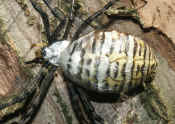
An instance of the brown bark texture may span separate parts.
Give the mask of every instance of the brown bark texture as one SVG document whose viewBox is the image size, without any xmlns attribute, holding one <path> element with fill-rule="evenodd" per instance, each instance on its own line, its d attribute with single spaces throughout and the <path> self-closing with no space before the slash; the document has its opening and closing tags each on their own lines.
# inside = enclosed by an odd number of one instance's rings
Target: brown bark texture
<svg viewBox="0 0 175 124">
<path fill-rule="evenodd" d="M 91 23 L 87 29 L 83 31 L 82 35 L 94 30 L 98 27 L 116 29 L 120 32 L 131 34 L 142 38 L 149 46 L 153 48 L 159 62 L 159 64 L 156 76 L 151 86 L 147 86 L 146 90 L 132 96 L 126 96 L 119 98 L 114 102 L 99 102 L 97 99 L 92 101 L 97 113 L 105 120 L 105 124 L 175 124 L 175 83 L 175 32 L 174 34 L 175 26 L 175 2 L 172 0 L 120 0 L 101 16 Z M 0 0 L 0 104 L 9 100 L 22 92 L 27 83 L 33 83 L 27 80 L 38 74 L 40 66 L 36 65 L 26 65 L 22 62 L 33 59 L 38 48 L 33 46 L 34 43 L 38 43 L 45 39 L 44 30 L 41 18 L 37 12 L 33 8 L 29 0 L 16 0 L 10 1 L 4 0 Z M 80 123 L 73 112 L 67 87 L 67 83 L 71 83 L 68 81 L 64 81 L 60 70 L 55 73 L 55 78 L 39 111 L 32 123 L 33 124 L 76 124 Z M 79 5 L 80 7 L 76 16 L 72 31 L 71 32 L 69 38 L 73 35 L 79 25 L 89 16 L 104 6 L 110 0 L 75 0 L 75 3 Z M 20 117 L 20 110 L 25 105 L 22 103 L 10 107 L 10 108 L 0 110 L 0 123 L 8 124 L 19 119 Z M 60 10 L 67 16 L 70 9 L 71 0 L 52 0 L 50 3 L 51 6 Z M 38 0 L 38 4 L 48 13 L 51 26 L 52 31 L 56 25 L 60 23 L 58 19 L 55 18 L 41 0 Z M 87 120 L 85 124 L 90 124 L 91 122 L 86 118 L 85 113 L 81 113 Z M 131 10 L 131 14 L 125 14 L 125 10 Z M 132 11 L 135 7 L 137 11 Z M 117 8 L 121 8 L 119 12 Z M 105 97 L 101 99 L 108 99 Z"/>
</svg>

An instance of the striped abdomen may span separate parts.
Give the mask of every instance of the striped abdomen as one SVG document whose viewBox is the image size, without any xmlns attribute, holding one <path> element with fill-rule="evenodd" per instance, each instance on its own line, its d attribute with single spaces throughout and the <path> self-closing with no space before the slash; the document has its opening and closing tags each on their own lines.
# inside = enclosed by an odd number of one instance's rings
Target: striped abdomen
<svg viewBox="0 0 175 124">
<path fill-rule="evenodd" d="M 157 64 L 156 59 L 151 50 L 151 48 L 140 39 L 131 35 L 127 35 L 114 30 L 109 32 L 105 31 L 92 32 L 86 35 L 75 41 L 62 53 L 61 62 L 63 66 L 64 72 L 67 77 L 68 78 L 79 85 L 88 89 L 92 89 L 98 92 L 114 92 L 112 93 L 126 92 L 131 89 L 135 88 L 136 86 L 141 85 L 148 80 L 154 77 Z"/>
</svg>

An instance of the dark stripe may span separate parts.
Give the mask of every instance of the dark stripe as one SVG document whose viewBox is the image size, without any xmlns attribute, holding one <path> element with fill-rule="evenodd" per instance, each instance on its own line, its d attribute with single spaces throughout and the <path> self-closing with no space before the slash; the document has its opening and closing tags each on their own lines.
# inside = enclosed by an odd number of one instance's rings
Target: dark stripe
<svg viewBox="0 0 175 124">
<path fill-rule="evenodd" d="M 122 92 L 124 87 L 124 83 L 122 81 L 121 83 L 120 81 L 119 85 L 118 89 L 119 87 L 118 92 L 121 93 Z"/>
<path fill-rule="evenodd" d="M 138 45 L 137 47 L 137 43 L 134 38 L 134 50 L 133 57 L 134 59 L 137 51 Z"/>
<path fill-rule="evenodd" d="M 126 56 L 128 56 L 129 46 L 130 41 L 129 40 L 129 36 L 127 36 L 125 48 L 125 52 Z"/>
<path fill-rule="evenodd" d="M 149 62 L 147 70 L 147 76 L 148 78 L 148 74 L 150 69 L 150 60 L 151 54 L 151 50 L 148 46 L 149 50 Z"/>
<path fill-rule="evenodd" d="M 115 41 L 117 40 L 112 38 L 112 42 L 110 50 L 110 54 L 112 54 L 114 49 L 114 44 L 112 43 L 117 42 Z"/>
<path fill-rule="evenodd" d="M 86 69 L 85 72 L 88 78 L 89 78 L 90 74 L 90 73 L 89 69 Z"/>
<path fill-rule="evenodd" d="M 122 73 L 121 71 L 124 81 L 126 80 L 126 72 L 125 74 L 126 63 L 124 63 L 122 69 Z"/>
<path fill-rule="evenodd" d="M 139 52 L 139 56 L 141 56 L 143 47 L 141 47 L 143 46 L 139 44 L 140 47 Z"/>
<path fill-rule="evenodd" d="M 137 65 L 136 77 L 139 73 L 140 71 L 140 65 Z"/>
<path fill-rule="evenodd" d="M 96 71 L 97 67 L 97 66 L 95 62 L 96 62 L 96 59 L 93 59 L 93 61 L 92 65 L 91 65 L 94 70 L 95 68 L 95 75 L 93 71 L 92 73 L 94 74 L 91 74 L 91 71 L 90 74 L 91 75 L 93 76 L 90 78 L 95 79 L 95 82 L 93 83 L 97 83 L 98 82 L 96 77 L 96 73 L 97 69 Z"/>
<path fill-rule="evenodd" d="M 72 60 L 70 55 L 68 61 L 67 66 L 67 70 L 69 74 L 72 67 L 71 64 Z"/>
<path fill-rule="evenodd" d="M 106 73 L 106 78 L 109 77 L 110 77 L 110 65 L 109 63 Z M 105 89 L 109 89 L 109 84 L 106 80 L 105 83 L 105 87 L 104 85 Z"/>
<path fill-rule="evenodd" d="M 124 63 L 122 68 L 122 72 L 123 80 L 122 82 L 123 88 L 128 88 L 128 83 L 126 81 L 126 72 L 125 71 L 126 67 L 126 63 Z M 129 89 L 124 89 L 121 91 L 127 91 Z"/>
<path fill-rule="evenodd" d="M 144 79 L 146 75 L 144 75 L 145 69 L 145 64 L 146 56 L 147 48 L 145 44 L 144 51 L 144 56 L 143 54 L 144 58 L 144 61 L 143 59 L 144 63 L 141 68 L 141 75 L 142 73 L 141 83 L 145 82 L 144 81 Z"/>
<path fill-rule="evenodd" d="M 96 38 L 95 35 L 93 40 L 92 47 L 92 53 L 95 53 L 96 47 Z"/>
<path fill-rule="evenodd" d="M 135 37 L 133 40 L 134 40 L 134 46 L 133 50 L 134 48 L 133 53 L 133 63 L 131 69 L 131 77 L 130 81 L 131 79 L 131 84 L 134 88 L 135 86 L 135 82 L 134 75 L 135 71 L 134 73 L 135 69 L 134 71 L 135 67 L 135 59 L 134 61 L 137 49 L 137 42 L 135 41 Z"/>
<path fill-rule="evenodd" d="M 147 46 L 145 46 L 144 49 L 144 64 L 145 62 L 147 49 Z"/>
<path fill-rule="evenodd" d="M 118 92 L 116 93 L 120 93 L 116 90 L 119 88 L 119 85 L 116 83 L 113 88 L 116 89 L 114 90 Z"/>
<path fill-rule="evenodd" d="M 72 68 L 69 62 L 67 65 L 67 69 L 70 74 L 70 69 Z"/>
<path fill-rule="evenodd" d="M 98 83 L 98 72 L 99 74 L 98 70 L 100 63 L 100 58 L 96 58 L 95 61 L 96 61 L 95 66 L 96 64 L 95 70 L 96 68 L 95 73 L 96 71 L 95 75 L 95 79 L 97 80 Z"/>
<path fill-rule="evenodd" d="M 141 71 L 140 69 L 142 75 L 141 78 L 141 83 L 144 83 L 144 77 L 145 79 L 144 71 L 145 65 L 144 63 L 141 67 Z"/>
<path fill-rule="evenodd" d="M 108 90 L 109 89 L 109 85 L 105 80 L 104 86 L 103 84 L 103 89 Z"/>
<path fill-rule="evenodd" d="M 114 49 L 114 47 L 115 46 L 111 45 L 110 52 L 110 54 L 112 54 Z"/>
<path fill-rule="evenodd" d="M 79 76 L 81 80 L 82 77 L 81 76 L 83 69 L 84 60 L 85 50 L 86 49 L 82 48 L 80 56 L 81 60 L 80 59 L 79 71 L 77 75 L 78 76 Z"/>
<path fill-rule="evenodd" d="M 128 92 L 133 90 L 134 87 L 131 80 L 129 81 L 128 82 Z"/>
<path fill-rule="evenodd" d="M 151 66 L 151 71 L 155 71 L 154 70 L 156 66 L 157 65 L 153 64 Z"/>
<path fill-rule="evenodd" d="M 116 66 L 117 65 L 115 70 L 117 71 L 115 72 L 114 73 L 114 79 L 116 79 L 118 75 L 119 69 L 119 62 L 116 62 Z"/>
<path fill-rule="evenodd" d="M 87 61 L 87 65 L 90 65 L 92 63 L 92 59 L 90 57 Z"/>
<path fill-rule="evenodd" d="M 123 64 L 121 71 L 121 74 L 123 78 L 123 80 L 124 81 L 120 82 L 119 91 L 120 92 L 124 91 L 126 89 L 123 89 L 125 84 L 126 85 L 127 85 L 125 81 L 126 80 L 125 67 L 126 69 L 126 64 L 127 63 Z"/>
<path fill-rule="evenodd" d="M 74 52 L 76 47 L 78 44 L 79 43 L 74 43 L 74 45 L 71 52 L 70 51 L 70 56 L 72 56 L 73 52 Z"/>
<path fill-rule="evenodd" d="M 110 65 L 109 63 L 108 68 L 106 72 L 106 77 L 110 77 L 110 72 L 111 68 L 110 70 Z"/>
</svg>

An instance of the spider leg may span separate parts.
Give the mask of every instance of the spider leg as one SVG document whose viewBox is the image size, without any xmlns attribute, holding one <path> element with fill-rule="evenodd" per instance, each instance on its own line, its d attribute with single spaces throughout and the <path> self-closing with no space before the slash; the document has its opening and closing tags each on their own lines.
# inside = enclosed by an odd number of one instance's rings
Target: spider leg
<svg viewBox="0 0 175 124">
<path fill-rule="evenodd" d="M 88 97 L 85 92 L 84 92 L 82 88 L 76 86 L 71 83 L 69 83 L 67 84 L 69 91 L 68 89 L 70 97 L 73 109 L 77 117 L 77 119 L 81 122 L 79 123 L 85 124 L 83 123 L 100 124 L 104 124 L 104 120 L 99 116 L 97 114 L 95 111 L 95 109 L 88 98 Z"/>
<path fill-rule="evenodd" d="M 23 62 L 26 64 L 34 64 L 32 63 L 38 64 L 42 64 L 43 62 L 43 58 L 35 58 L 29 61 Z"/>
<path fill-rule="evenodd" d="M 60 10 L 59 13 L 53 10 L 51 6 L 49 4 L 48 0 L 43 0 L 43 1 L 47 6 L 53 15 L 60 20 L 64 20 L 65 17 L 64 12 L 63 14 Z M 60 15 L 61 15 L 61 16 L 60 17 Z"/>
<path fill-rule="evenodd" d="M 78 93 L 81 100 L 84 108 L 86 112 L 87 113 L 89 118 L 92 122 L 94 124 L 104 124 L 104 120 L 95 112 L 95 109 L 88 98 L 88 95 L 87 97 L 86 93 L 82 90 L 83 89 L 78 87 L 77 89 L 77 93 Z"/>
<path fill-rule="evenodd" d="M 43 79 L 45 75 L 41 74 L 40 76 L 36 76 L 31 82 L 34 82 L 32 83 L 27 83 L 26 87 L 25 85 L 26 88 L 18 94 L 17 95 L 13 97 L 8 99 L 8 100 L 4 102 L 0 102 L 0 111 L 4 111 L 5 112 L 4 115 L 8 115 L 9 114 L 14 113 L 14 110 L 12 110 L 7 108 L 16 104 L 23 106 L 24 106 L 27 100 L 33 97 L 34 93 L 35 94 L 37 90 L 37 88 L 40 84 L 39 83 L 37 87 L 36 81 L 40 82 L 42 79 L 43 81 Z M 44 66 L 46 65 L 45 63 Z M 17 107 L 16 110 L 18 109 Z"/>
<path fill-rule="evenodd" d="M 76 116 L 76 117 L 78 120 L 80 124 L 88 124 L 89 121 L 87 115 L 84 111 L 84 107 L 81 102 L 80 99 L 79 95 L 76 90 L 77 87 L 75 86 L 71 83 L 67 83 L 67 85 L 69 96 L 72 106 L 74 112 Z"/>
<path fill-rule="evenodd" d="M 35 89 L 33 88 L 29 90 L 27 89 L 20 93 L 19 96 L 14 97 L 11 99 L 7 101 L 9 102 L 5 103 L 1 103 L 0 106 L 0 111 L 6 108 L 15 104 L 24 102 L 25 100 L 31 96 L 32 96 L 32 95 L 35 91 Z"/>
<path fill-rule="evenodd" d="M 59 37 L 60 37 L 60 32 L 64 27 L 66 23 L 67 19 L 66 17 L 65 19 L 61 21 L 59 25 L 58 25 L 54 31 L 51 36 L 51 39 L 52 43 L 56 41 L 58 36 Z M 60 40 L 61 39 L 59 39 L 59 40 Z"/>
<path fill-rule="evenodd" d="M 39 93 L 35 93 L 35 94 L 32 99 L 29 105 L 26 107 L 29 107 L 25 109 L 28 110 L 24 112 L 22 117 L 22 121 L 21 119 L 18 124 L 26 124 L 32 121 L 35 116 L 37 113 L 40 107 L 40 106 L 44 99 L 50 86 L 52 81 L 53 81 L 54 75 L 55 70 L 56 72 L 56 67 L 54 66 L 52 66 L 49 70 L 47 74 L 44 74 L 44 72 L 40 73 L 42 74 L 40 75 L 37 83 L 38 83 L 40 92 Z"/>
<path fill-rule="evenodd" d="M 68 23 L 66 27 L 65 32 L 63 36 L 63 39 L 67 39 L 68 38 L 68 34 L 69 34 L 72 27 L 72 23 L 74 22 L 75 18 L 74 14 L 75 16 L 76 14 L 76 13 L 79 8 L 78 6 L 78 8 L 74 8 L 75 4 L 75 2 L 76 1 L 72 0 L 71 7 L 71 11 L 68 19 Z"/>
<path fill-rule="evenodd" d="M 50 31 L 50 25 L 49 21 L 48 16 L 42 9 L 43 8 L 41 8 L 32 0 L 30 0 L 31 3 L 33 7 L 40 15 L 42 19 L 43 23 L 45 29 L 48 42 L 49 45 L 55 42 L 56 41 L 56 37 L 60 36 L 59 35 L 59 33 L 62 28 L 63 26 L 64 28 L 65 23 L 65 19 L 60 19 L 62 20 L 60 24 L 56 27 L 55 31 L 51 34 Z M 57 19 L 58 17 L 58 19 L 62 17 L 59 17 L 57 13 L 52 9 L 46 0 L 43 0 L 44 2 L 48 7 L 54 15 L 54 17 L 55 15 Z"/>
<path fill-rule="evenodd" d="M 42 19 L 46 33 L 47 39 L 49 43 L 51 42 L 50 33 L 50 26 L 48 16 L 42 9 L 38 6 L 37 5 L 33 0 L 30 0 L 31 3 L 33 7 L 40 15 Z"/>
<path fill-rule="evenodd" d="M 51 38 L 51 43 L 50 44 L 57 40 L 57 37 L 61 36 L 60 35 L 61 28 L 62 29 L 63 29 L 66 23 L 67 19 L 64 14 L 65 13 L 60 12 L 62 11 L 58 11 L 58 12 L 53 10 L 51 6 L 49 4 L 48 0 L 43 0 L 44 2 L 50 10 L 53 15 L 59 20 L 61 21 L 59 25 L 55 28 L 54 32 L 52 33 L 50 37 L 51 37 L 50 40 Z"/>
<path fill-rule="evenodd" d="M 86 29 L 88 25 L 89 24 L 95 19 L 102 14 L 110 7 L 117 1 L 119 0 L 111 0 L 111 1 L 107 3 L 104 7 L 89 17 L 82 23 L 75 33 L 72 39 L 72 41 L 76 40 L 80 37 L 79 36 L 84 29 L 85 31 L 85 27 Z"/>
</svg>

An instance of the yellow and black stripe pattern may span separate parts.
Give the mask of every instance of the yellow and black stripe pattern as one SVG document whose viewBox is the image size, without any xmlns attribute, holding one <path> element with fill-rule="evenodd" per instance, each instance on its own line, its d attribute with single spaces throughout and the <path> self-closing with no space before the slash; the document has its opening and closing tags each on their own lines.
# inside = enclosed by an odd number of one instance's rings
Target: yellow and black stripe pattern
<svg viewBox="0 0 175 124">
<path fill-rule="evenodd" d="M 88 89 L 94 90 L 98 92 L 110 92 L 115 93 L 126 92 L 131 89 L 143 84 L 145 82 L 149 80 L 154 78 L 157 65 L 156 57 L 154 56 L 152 51 L 150 47 L 142 40 L 136 37 L 131 35 L 127 35 L 123 33 L 120 33 L 115 30 L 110 31 L 98 31 L 92 32 L 82 37 L 70 44 L 66 50 L 62 52 L 60 61 L 61 61 L 65 75 L 68 78 L 79 85 Z"/>
</svg>

